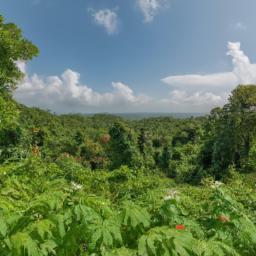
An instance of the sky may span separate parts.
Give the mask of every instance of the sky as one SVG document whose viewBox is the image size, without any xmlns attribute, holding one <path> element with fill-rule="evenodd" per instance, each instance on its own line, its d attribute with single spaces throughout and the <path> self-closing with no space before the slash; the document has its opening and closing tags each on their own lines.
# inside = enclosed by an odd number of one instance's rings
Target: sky
<svg viewBox="0 0 256 256">
<path fill-rule="evenodd" d="M 255 32 L 256 18 L 256 0 L 108 0 L 0 0 L 0 14 L 5 17 L 6 22 L 13 22 L 23 29 L 24 36 L 39 47 L 40 55 L 27 63 L 20 61 L 16 64 L 26 74 L 14 95 L 18 101 L 29 106 L 40 107 L 58 113 L 70 113 L 77 112 L 86 113 L 109 112 L 113 113 L 130 112 L 208 112 L 213 108 L 225 104 L 232 90 L 239 84 L 256 84 L 256 36 Z"/>
</svg>

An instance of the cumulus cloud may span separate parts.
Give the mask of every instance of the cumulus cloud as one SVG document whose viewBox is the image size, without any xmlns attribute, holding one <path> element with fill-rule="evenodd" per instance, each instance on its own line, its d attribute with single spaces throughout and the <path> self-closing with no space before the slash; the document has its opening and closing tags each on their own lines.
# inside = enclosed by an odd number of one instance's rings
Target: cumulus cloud
<svg viewBox="0 0 256 256">
<path fill-rule="evenodd" d="M 214 93 L 208 92 L 202 93 L 204 92 L 197 92 L 190 94 L 185 91 L 175 90 L 170 93 L 170 101 L 175 104 L 184 104 L 192 106 L 195 105 L 197 106 L 211 104 L 218 105 L 222 103 L 222 97 L 219 95 L 215 95 Z"/>
<path fill-rule="evenodd" d="M 149 97 L 145 95 L 138 95 L 127 85 L 121 82 L 112 82 L 112 88 L 111 92 L 99 93 L 81 82 L 79 73 L 69 69 L 65 70 L 60 76 L 53 76 L 41 77 L 36 74 L 29 76 L 26 71 L 26 65 L 22 62 L 18 62 L 17 65 L 25 74 L 24 80 L 19 86 L 14 95 L 18 101 L 29 106 L 34 106 L 52 110 L 57 113 L 64 113 L 79 112 L 83 113 L 100 112 L 145 112 L 149 111 L 154 112 L 202 112 L 210 110 L 210 109 L 223 103 L 222 97 L 209 92 L 204 93 L 200 92 L 196 92 L 191 94 L 186 91 L 180 90 L 172 90 L 166 98 L 159 99 Z"/>
<path fill-rule="evenodd" d="M 250 60 L 240 48 L 241 47 L 240 42 L 236 42 L 236 43 L 229 42 L 228 45 L 229 50 L 227 54 L 228 55 L 232 57 L 232 61 L 234 66 L 234 68 L 233 72 L 236 77 L 239 84 L 250 84 L 250 83 L 254 84 L 256 81 L 256 64 L 252 64 Z"/>
<path fill-rule="evenodd" d="M 117 11 L 116 9 L 112 10 L 108 9 L 103 9 L 96 11 L 92 9 L 88 10 L 92 13 L 92 16 L 96 24 L 105 28 L 106 32 L 109 34 L 113 34 L 117 32 L 118 28 L 118 16 L 116 11 Z"/>
<path fill-rule="evenodd" d="M 174 109 L 179 111 L 177 112 L 209 112 L 211 109 L 224 104 L 228 97 L 228 93 L 215 94 L 211 92 L 196 92 L 190 93 L 184 90 L 173 90 L 169 93 L 169 97 L 162 99 L 159 101 L 160 105 L 165 107 L 165 109 L 169 108 L 170 109 Z"/>
<path fill-rule="evenodd" d="M 37 74 L 29 75 L 26 71 L 26 65 L 22 62 L 18 62 L 17 65 L 25 74 L 24 80 L 19 86 L 15 93 L 15 98 L 20 102 L 30 106 L 35 106 L 61 113 L 78 112 L 84 113 L 93 112 L 208 112 L 213 108 L 225 104 L 229 96 L 231 90 L 235 88 L 238 84 L 256 84 L 256 64 L 252 64 L 250 60 L 241 49 L 240 42 L 229 42 L 227 55 L 232 57 L 233 66 L 233 70 L 229 72 L 225 72 L 209 74 L 190 74 L 167 77 L 161 80 L 167 84 L 170 89 L 169 94 L 162 98 L 152 98 L 145 95 L 139 95 L 134 92 L 131 87 L 121 82 L 112 82 L 112 88 L 107 92 L 101 93 L 96 91 L 87 85 L 82 83 L 78 72 L 68 69 L 60 75 L 41 77 Z"/>
<path fill-rule="evenodd" d="M 100 93 L 85 85 L 80 82 L 80 74 L 74 71 L 67 69 L 61 76 L 50 76 L 42 78 L 35 74 L 30 77 L 27 73 L 25 78 L 15 93 L 15 98 L 19 101 L 29 106 L 35 106 L 52 110 L 59 113 L 68 112 L 74 112 L 109 111 L 121 110 L 126 107 L 132 106 L 135 107 L 148 101 L 148 97 L 140 95 L 136 96 L 130 87 L 120 82 L 112 82 L 112 92 Z M 24 63 L 19 63 L 17 64 L 24 72 L 25 70 Z"/>
<path fill-rule="evenodd" d="M 170 86 L 175 93 L 178 99 L 177 91 L 181 95 L 185 102 L 201 100 L 203 102 L 205 98 L 210 103 L 207 105 L 211 105 L 214 103 L 224 103 L 228 97 L 230 91 L 234 89 L 238 84 L 256 84 L 256 64 L 252 64 L 249 59 L 241 49 L 241 46 L 239 42 L 229 42 L 227 55 L 232 57 L 232 60 L 234 68 L 231 72 L 216 73 L 210 74 L 190 74 L 175 76 L 170 76 L 162 79 L 163 82 Z"/>
<path fill-rule="evenodd" d="M 137 3 L 144 16 L 144 21 L 147 23 L 152 22 L 154 18 L 159 12 L 161 9 L 169 7 L 168 6 L 169 0 L 137 0 Z"/>
</svg>

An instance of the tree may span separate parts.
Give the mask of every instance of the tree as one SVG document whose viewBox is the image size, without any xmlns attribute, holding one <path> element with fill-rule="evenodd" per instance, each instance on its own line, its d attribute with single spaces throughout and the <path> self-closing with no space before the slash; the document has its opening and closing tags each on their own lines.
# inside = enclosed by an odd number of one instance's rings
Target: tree
<svg viewBox="0 0 256 256">
<path fill-rule="evenodd" d="M 160 165 L 162 169 L 163 169 L 166 174 L 169 174 L 170 170 L 169 171 L 170 167 L 170 162 L 172 158 L 172 155 L 171 148 L 166 142 L 166 144 L 163 149 L 163 152 L 162 152 Z"/>
<path fill-rule="evenodd" d="M 18 126 L 18 122 L 19 112 L 17 105 L 12 98 L 11 92 L 15 89 L 18 82 L 24 75 L 18 67 L 17 64 L 18 61 L 26 61 L 30 59 L 34 56 L 38 54 L 38 49 L 29 41 L 24 38 L 21 31 L 15 24 L 11 23 L 5 24 L 2 16 L 0 16 L 0 149 L 1 161 L 5 159 L 2 152 L 9 152 L 10 147 L 16 146 L 19 141 L 21 134 L 21 130 Z"/>
<path fill-rule="evenodd" d="M 220 178 L 227 174 L 229 168 L 232 164 L 237 169 L 244 169 L 247 165 L 248 159 L 251 155 L 253 145 L 253 141 L 255 141 L 256 133 L 256 85 L 239 85 L 232 93 L 227 104 L 222 108 L 217 108 L 212 111 L 207 123 L 206 130 L 206 141 L 202 151 L 202 159 L 204 167 L 208 168 L 208 167 L 212 166 L 212 170 L 216 178 Z"/>
<path fill-rule="evenodd" d="M 15 24 L 11 23 L 4 23 L 4 20 L 2 16 L 0 16 L 0 131 L 2 128 L 7 129 L 9 125 L 13 126 L 17 122 L 18 112 L 16 105 L 16 103 L 12 101 L 10 92 L 16 87 L 17 83 L 23 76 L 23 74 L 17 66 L 17 61 L 25 61 L 30 59 L 38 54 L 38 49 L 31 42 L 22 37 L 22 32 Z"/>
<path fill-rule="evenodd" d="M 0 132 L 4 129 L 11 129 L 18 125 L 17 124 L 19 112 L 17 108 L 16 103 L 11 99 L 10 95 L 9 95 L 5 93 L 0 94 Z"/>
<path fill-rule="evenodd" d="M 138 144 L 140 152 L 142 155 L 145 155 L 145 146 L 147 138 L 146 137 L 145 129 L 143 127 L 142 129 L 141 127 L 140 132 L 138 139 Z"/>
<path fill-rule="evenodd" d="M 80 152 L 79 154 L 83 161 L 83 163 L 85 166 L 88 162 L 92 170 L 97 169 L 102 169 L 107 161 L 104 150 L 103 146 L 99 143 L 96 142 L 89 138 L 85 138 L 84 141 L 84 143 L 80 145 Z"/>
<path fill-rule="evenodd" d="M 248 85 L 246 86 L 240 86 L 232 92 L 232 95 L 230 99 L 230 107 L 231 117 L 233 121 L 234 125 L 236 129 L 236 145 L 238 154 L 241 161 L 242 166 L 247 160 L 252 143 L 256 135 L 256 87 L 255 85 Z"/>
<path fill-rule="evenodd" d="M 11 91 L 16 88 L 17 83 L 23 76 L 23 74 L 17 66 L 17 61 L 26 61 L 32 59 L 32 57 L 37 55 L 39 51 L 37 47 L 23 37 L 22 32 L 15 24 L 11 23 L 4 23 L 4 18 L 0 15 L 0 92 Z"/>
<path fill-rule="evenodd" d="M 116 122 L 110 129 L 109 133 L 111 137 L 111 139 L 109 145 L 109 157 L 112 163 L 111 169 L 114 169 L 119 167 L 122 165 L 126 165 L 132 167 L 140 165 L 140 156 L 138 150 L 135 145 L 132 132 L 126 127 L 124 123 L 120 122 Z"/>
<path fill-rule="evenodd" d="M 155 163 L 153 155 L 153 151 L 152 142 L 148 133 L 144 128 L 140 128 L 140 131 L 137 142 L 140 153 L 143 158 L 143 163 L 145 167 L 149 168 L 153 168 L 155 167 Z"/>
<path fill-rule="evenodd" d="M 80 146 L 83 142 L 84 141 L 84 137 L 83 133 L 79 130 L 80 131 L 77 131 L 74 137 L 74 139 L 76 146 Z"/>
</svg>

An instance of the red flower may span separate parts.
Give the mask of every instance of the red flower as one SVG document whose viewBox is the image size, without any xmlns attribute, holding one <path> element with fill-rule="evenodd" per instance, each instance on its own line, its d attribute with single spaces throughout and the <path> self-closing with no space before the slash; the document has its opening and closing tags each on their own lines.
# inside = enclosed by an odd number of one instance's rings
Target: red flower
<svg viewBox="0 0 256 256">
<path fill-rule="evenodd" d="M 181 224 L 180 225 L 176 225 L 176 230 L 184 230 L 185 228 L 185 226 Z"/>
</svg>

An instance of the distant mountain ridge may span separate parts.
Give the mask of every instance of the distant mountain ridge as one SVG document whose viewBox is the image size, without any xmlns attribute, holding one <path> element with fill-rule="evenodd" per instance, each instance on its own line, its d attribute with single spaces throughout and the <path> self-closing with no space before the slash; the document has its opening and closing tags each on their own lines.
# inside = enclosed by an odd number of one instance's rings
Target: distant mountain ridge
<svg viewBox="0 0 256 256">
<path fill-rule="evenodd" d="M 127 119 L 137 120 L 147 118 L 167 117 L 179 118 L 181 118 L 179 119 L 194 117 L 199 117 L 207 115 L 207 113 L 174 113 L 156 112 L 147 112 L 131 113 L 127 112 L 129 113 L 99 113 L 85 114 L 86 116 L 90 116 L 104 114 L 108 115 L 117 116 Z"/>
</svg>

